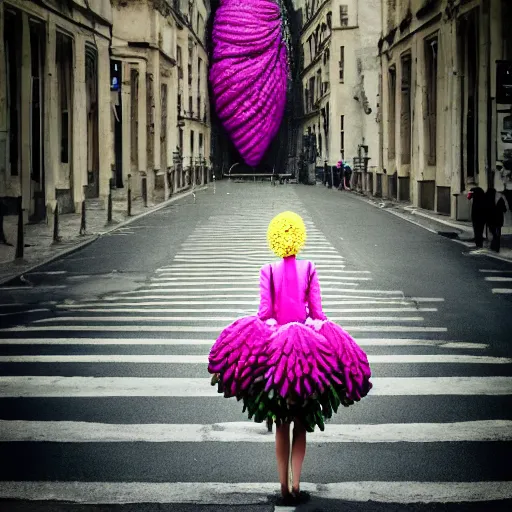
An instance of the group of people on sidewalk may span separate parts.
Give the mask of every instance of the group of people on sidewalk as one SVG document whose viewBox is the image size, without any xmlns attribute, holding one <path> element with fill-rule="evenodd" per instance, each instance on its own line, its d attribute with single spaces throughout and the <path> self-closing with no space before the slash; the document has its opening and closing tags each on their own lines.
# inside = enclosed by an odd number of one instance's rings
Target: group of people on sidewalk
<svg viewBox="0 0 512 512">
<path fill-rule="evenodd" d="M 471 214 L 476 248 L 483 248 L 483 244 L 484 238 L 483 233 L 486 226 L 493 237 L 490 244 L 490 249 L 496 252 L 500 252 L 501 238 L 501 231 L 504 224 L 505 213 L 507 212 L 506 200 L 503 194 L 497 191 L 493 188 L 489 188 L 485 193 L 481 187 L 475 187 L 470 190 L 467 197 L 472 201 L 472 207 Z"/>
<path fill-rule="evenodd" d="M 351 179 L 352 175 L 352 171 L 351 167 L 347 164 L 340 160 L 335 167 L 333 165 L 332 169 L 325 163 L 324 167 L 323 180 L 323 185 L 326 185 L 329 189 L 334 187 L 340 190 L 350 190 Z"/>
</svg>

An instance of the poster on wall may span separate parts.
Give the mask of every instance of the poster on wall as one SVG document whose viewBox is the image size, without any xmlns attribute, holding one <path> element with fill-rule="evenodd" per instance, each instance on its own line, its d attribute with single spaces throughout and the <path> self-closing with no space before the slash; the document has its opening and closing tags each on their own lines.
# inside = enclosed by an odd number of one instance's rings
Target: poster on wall
<svg viewBox="0 0 512 512">
<path fill-rule="evenodd" d="M 496 61 L 496 109 L 497 131 L 497 153 L 496 158 L 503 166 L 502 178 L 507 178 L 505 175 L 512 172 L 512 61 Z M 508 175 L 509 181 L 512 175 Z"/>
<path fill-rule="evenodd" d="M 498 137 L 497 138 L 497 161 L 501 162 L 506 170 L 512 171 L 512 109 L 506 110 L 498 110 L 497 115 L 497 121 L 498 125 L 497 130 Z"/>
</svg>

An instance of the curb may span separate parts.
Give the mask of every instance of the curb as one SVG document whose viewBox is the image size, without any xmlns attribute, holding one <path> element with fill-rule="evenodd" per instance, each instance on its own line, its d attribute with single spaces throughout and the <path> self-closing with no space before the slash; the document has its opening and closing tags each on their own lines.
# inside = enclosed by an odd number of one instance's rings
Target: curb
<svg viewBox="0 0 512 512">
<path fill-rule="evenodd" d="M 107 230 L 91 235 L 91 238 L 54 254 L 24 269 L 20 272 L 16 272 L 4 278 L 0 278 L 0 286 L 3 286 L 18 278 L 24 274 L 29 273 L 42 266 L 50 263 L 64 256 L 70 255 L 91 244 L 101 237 L 150 214 L 162 209 L 171 204 L 194 193 L 208 189 L 208 185 L 187 191 L 180 195 L 176 195 L 138 215 L 133 216 L 119 223 L 112 226 Z"/>
<path fill-rule="evenodd" d="M 205 185 L 199 188 L 195 188 L 187 191 L 182 194 L 176 195 L 154 206 L 150 209 L 139 214 L 131 217 L 119 223 L 112 226 L 104 231 L 102 231 L 97 235 L 102 236 L 111 232 L 117 229 L 125 226 L 137 220 L 162 209 L 176 201 L 180 199 L 184 198 L 188 196 L 208 189 L 208 185 Z"/>
<path fill-rule="evenodd" d="M 423 229 L 439 236 L 442 236 L 439 231 L 421 224 L 396 211 L 391 210 L 388 208 L 383 208 L 379 207 L 375 200 L 369 199 L 365 196 L 351 191 L 351 194 L 358 199 L 374 207 L 384 211 Z M 448 221 L 433 219 L 429 216 L 421 213 L 420 216 L 427 219 L 449 226 L 462 232 L 463 233 L 473 233 L 469 229 L 464 226 L 462 227 L 449 222 Z M 499 255 L 487 250 L 489 252 L 482 253 L 479 255 L 484 256 L 507 263 L 512 264 L 512 260 Z M 467 249 L 466 241 L 456 238 L 448 238 L 450 241 L 464 245 Z M 416 211 L 410 211 L 411 215 L 419 214 Z M 462 253 L 465 254 L 470 254 L 470 251 Z M 384 198 L 381 202 L 385 202 Z"/>
</svg>

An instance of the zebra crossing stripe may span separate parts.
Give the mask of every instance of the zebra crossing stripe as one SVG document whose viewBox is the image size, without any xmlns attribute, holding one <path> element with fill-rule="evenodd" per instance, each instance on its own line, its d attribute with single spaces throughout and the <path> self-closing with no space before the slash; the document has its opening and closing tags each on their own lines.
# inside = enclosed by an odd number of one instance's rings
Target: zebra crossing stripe
<svg viewBox="0 0 512 512">
<path fill-rule="evenodd" d="M 45 363 L 49 364 L 74 363 L 109 363 L 132 364 L 195 364 L 208 365 L 208 355 L 159 354 L 155 355 L 108 354 L 104 355 L 98 355 L 20 355 L 0 356 L 0 363 Z M 370 364 L 472 364 L 512 364 L 512 359 L 504 357 L 457 355 L 368 355 Z"/>
<path fill-rule="evenodd" d="M 145 325 L 141 324 L 129 325 L 108 325 L 96 324 L 82 325 L 66 324 L 64 325 L 40 325 L 20 326 L 2 329 L 3 332 L 14 332 L 55 331 L 78 331 L 82 332 L 93 331 L 126 332 L 142 333 L 147 332 L 192 332 L 211 333 L 216 336 L 220 331 L 220 327 L 188 325 Z M 415 333 L 436 333 L 447 332 L 447 328 L 443 327 L 430 327 L 418 326 L 368 325 L 343 325 L 344 329 L 351 333 L 360 332 Z"/>
<path fill-rule="evenodd" d="M 492 291 L 493 294 L 512 294 L 512 288 L 493 288 Z"/>
<path fill-rule="evenodd" d="M 214 339 L 158 338 L 64 338 L 53 337 L 51 338 L 0 338 L 0 345 L 89 345 L 93 346 L 98 345 L 155 345 L 174 346 L 191 345 L 198 346 L 196 345 L 213 346 Z M 463 342 L 426 339 L 358 338 L 357 342 L 362 347 L 424 346 L 434 346 L 449 349 L 465 349 L 484 350 L 488 348 L 487 344 L 471 342 Z"/>
<path fill-rule="evenodd" d="M 86 304 L 82 305 L 71 305 L 71 307 L 64 305 L 58 306 L 58 309 L 84 312 L 111 313 L 130 313 L 134 312 L 155 313 L 230 313 L 237 315 L 250 314 L 247 310 L 238 309 L 216 308 L 152 308 L 136 304 L 137 307 L 132 308 L 122 307 L 103 307 L 106 305 L 101 303 L 96 307 L 91 307 Z M 409 307 L 393 308 L 344 308 L 332 309 L 324 308 L 327 315 L 335 313 L 375 313 L 379 312 L 392 313 L 417 312 L 436 312 L 438 308 L 415 308 Z M 195 316 L 189 316 L 189 320 L 195 320 Z"/>
<path fill-rule="evenodd" d="M 212 397 L 224 398 L 210 383 L 210 378 L 176 378 L 86 377 L 34 376 L 1 376 L 0 381 L 0 397 L 90 397 L 109 396 L 142 397 Z M 374 386 L 370 393 L 370 397 L 385 396 L 478 395 L 512 395 L 512 377 L 487 377 L 384 377 L 371 379 Z"/>
<path fill-rule="evenodd" d="M 222 323 L 236 321 L 236 316 L 221 317 L 219 316 L 208 316 L 204 317 L 196 316 L 166 316 L 162 315 L 156 316 L 143 316 L 129 315 L 127 316 L 68 316 L 54 317 L 36 320 L 32 324 L 79 322 L 83 321 L 92 322 L 176 322 L 218 322 Z M 420 322 L 424 320 L 424 317 L 374 316 L 346 316 L 340 317 L 332 316 L 330 320 L 335 321 L 374 322 Z"/>
<path fill-rule="evenodd" d="M 277 483 L 259 482 L 242 483 L 220 482 L 174 482 L 155 483 L 149 482 L 71 482 L 29 481 L 2 481 L 0 485 L 0 499 L 63 502 L 86 504 L 115 505 L 146 503 L 207 505 L 235 505 L 268 504 L 270 495 L 277 495 L 278 487 Z M 317 499 L 341 500 L 355 502 L 374 502 L 402 504 L 417 503 L 451 503 L 488 502 L 512 499 L 512 481 L 430 482 L 400 481 L 358 481 L 316 484 L 305 482 L 301 483 L 301 488 L 310 493 Z"/>
<path fill-rule="evenodd" d="M 266 433 L 266 426 L 247 421 L 210 424 L 121 424 L 61 421 L 50 421 L 0 420 L 0 442 L 55 442 L 59 443 L 116 442 L 199 442 L 274 443 L 274 435 L 261 435 Z M 512 420 L 483 420 L 477 421 L 445 423 L 329 424 L 325 432 L 317 431 L 309 437 L 308 444 L 313 445 L 320 443 L 394 443 L 398 442 L 421 443 L 448 442 L 507 442 L 512 440 Z"/>
</svg>

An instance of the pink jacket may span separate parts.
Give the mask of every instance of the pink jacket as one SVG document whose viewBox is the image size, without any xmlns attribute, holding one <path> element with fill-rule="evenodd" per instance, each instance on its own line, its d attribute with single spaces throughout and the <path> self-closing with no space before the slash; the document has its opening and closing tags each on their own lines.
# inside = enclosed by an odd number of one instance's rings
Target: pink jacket
<svg viewBox="0 0 512 512">
<path fill-rule="evenodd" d="M 322 309 L 320 286 L 315 266 L 310 260 L 296 260 L 295 255 L 274 263 L 265 265 L 260 272 L 260 305 L 257 315 L 262 320 L 275 319 L 281 325 L 291 322 L 299 322 L 304 323 L 308 317 L 314 319 L 323 320 L 327 319 Z"/>
</svg>

